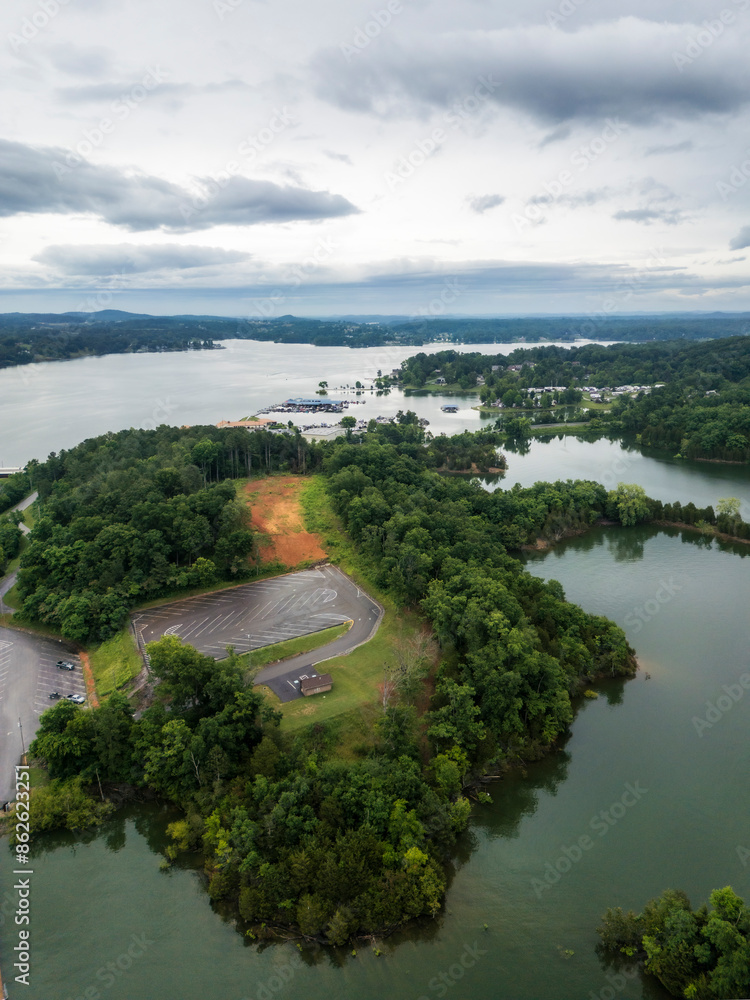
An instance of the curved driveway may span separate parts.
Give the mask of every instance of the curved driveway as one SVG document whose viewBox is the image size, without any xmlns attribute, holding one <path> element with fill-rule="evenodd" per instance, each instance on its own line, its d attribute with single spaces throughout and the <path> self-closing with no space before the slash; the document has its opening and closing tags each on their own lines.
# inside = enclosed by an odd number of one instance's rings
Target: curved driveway
<svg viewBox="0 0 750 1000">
<path fill-rule="evenodd" d="M 339 569 L 327 565 L 325 569 L 332 583 L 338 583 L 338 592 L 344 602 L 338 606 L 346 607 L 352 626 L 347 633 L 331 643 L 312 652 L 301 654 L 263 669 L 256 677 L 254 683 L 267 685 L 284 702 L 300 697 L 298 684 L 294 682 L 317 673 L 314 665 L 338 656 L 346 655 L 369 640 L 378 629 L 383 613 L 383 608 L 363 591 Z"/>
<path fill-rule="evenodd" d="M 331 657 L 346 654 L 369 639 L 378 628 L 383 609 L 337 567 L 324 566 L 169 603 L 134 613 L 132 620 L 141 651 L 145 653 L 145 645 L 165 635 L 174 635 L 207 655 L 221 660 L 230 645 L 240 654 L 351 621 L 353 626 L 346 635 L 312 653 L 304 654 L 266 668 L 256 677 L 256 684 L 267 684 L 284 702 L 299 696 L 294 681 L 310 674 L 313 665 Z"/>
</svg>

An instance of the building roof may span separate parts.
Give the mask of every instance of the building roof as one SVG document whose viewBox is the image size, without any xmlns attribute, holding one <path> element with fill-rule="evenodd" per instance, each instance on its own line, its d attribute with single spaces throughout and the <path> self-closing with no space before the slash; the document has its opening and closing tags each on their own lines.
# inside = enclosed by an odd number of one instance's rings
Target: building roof
<svg viewBox="0 0 750 1000">
<path fill-rule="evenodd" d="M 216 424 L 217 428 L 234 428 L 239 427 L 252 428 L 256 428 L 277 422 L 272 419 L 262 418 L 258 418 L 254 420 L 230 421 L 223 420 Z"/>
<path fill-rule="evenodd" d="M 343 405 L 343 401 L 330 399 L 329 397 L 321 397 L 312 399 L 296 398 L 291 398 L 286 401 L 285 405 L 325 406 L 326 405 Z"/>
<path fill-rule="evenodd" d="M 310 691 L 315 691 L 324 688 L 331 688 L 333 684 L 333 677 L 329 674 L 324 674 L 302 679 L 300 683 L 300 691 L 304 694 Z"/>
</svg>

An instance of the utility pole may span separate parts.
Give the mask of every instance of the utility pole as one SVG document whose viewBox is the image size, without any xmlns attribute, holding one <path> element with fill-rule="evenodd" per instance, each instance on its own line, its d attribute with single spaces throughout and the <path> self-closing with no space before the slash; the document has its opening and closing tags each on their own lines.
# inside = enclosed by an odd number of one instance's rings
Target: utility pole
<svg viewBox="0 0 750 1000">
<path fill-rule="evenodd" d="M 18 723 L 18 727 L 20 731 L 21 735 L 22 747 L 22 756 L 25 756 L 26 753 L 21 719 L 19 715 Z"/>
</svg>

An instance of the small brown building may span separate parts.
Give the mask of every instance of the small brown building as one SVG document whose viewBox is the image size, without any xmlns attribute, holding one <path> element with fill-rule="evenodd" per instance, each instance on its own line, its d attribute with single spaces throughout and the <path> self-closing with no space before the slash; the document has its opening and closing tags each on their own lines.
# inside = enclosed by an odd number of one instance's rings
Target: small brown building
<svg viewBox="0 0 750 1000">
<path fill-rule="evenodd" d="M 325 674 L 302 679 L 300 683 L 300 689 L 303 696 L 306 697 L 325 692 L 330 691 L 333 685 L 333 680 L 330 674 Z"/>
</svg>

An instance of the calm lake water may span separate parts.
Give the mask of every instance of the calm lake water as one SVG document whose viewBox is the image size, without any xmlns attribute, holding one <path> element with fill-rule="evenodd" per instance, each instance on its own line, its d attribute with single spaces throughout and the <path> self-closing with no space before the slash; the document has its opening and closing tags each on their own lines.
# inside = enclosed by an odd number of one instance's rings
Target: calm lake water
<svg viewBox="0 0 750 1000">
<path fill-rule="evenodd" d="M 23 465 L 31 458 L 45 459 L 50 452 L 72 447 L 90 436 L 129 427 L 216 423 L 222 419 L 239 419 L 285 398 L 312 396 L 320 379 L 329 381 L 331 398 L 360 398 L 364 404 L 350 407 L 349 413 L 362 418 L 393 415 L 400 409 L 411 409 L 429 421 L 432 433 L 476 430 L 491 423 L 472 408 L 479 403 L 477 397 L 406 395 L 398 389 L 385 396 L 335 394 L 334 388 L 398 367 L 416 348 L 377 348 L 358 350 L 228 340 L 224 351 L 163 354 L 120 355 L 35 365 L 0 371 L 0 465 Z M 509 468 L 502 485 L 571 478 L 591 478 L 613 487 L 619 481 L 638 482 L 657 500 L 714 504 L 722 496 L 739 496 L 746 505 L 745 516 L 750 520 L 750 467 L 676 461 L 670 454 L 624 447 L 605 440 L 590 444 L 569 436 L 531 442 L 528 454 L 508 454 Z M 461 348 L 482 353 L 508 353 L 518 345 L 488 344 Z M 459 414 L 443 414 L 439 407 L 447 401 L 460 403 Z M 309 414 L 288 415 L 299 424 L 312 422 Z M 422 349 L 431 354 L 449 345 L 432 345 Z"/>
<path fill-rule="evenodd" d="M 738 893 L 750 898 L 750 868 L 744 867 L 736 848 L 748 846 L 749 692 L 708 728 L 700 725 L 708 709 L 748 671 L 748 548 L 707 543 L 698 536 L 641 529 L 597 529 L 527 563 L 532 572 L 561 581 L 569 598 L 624 625 L 643 665 L 637 679 L 599 684 L 600 698 L 582 703 L 567 743 L 548 759 L 493 786 L 494 805 L 476 809 L 471 829 L 461 846 L 444 913 L 438 919 L 385 941 L 379 958 L 363 943 L 357 953 L 305 953 L 286 945 L 258 949 L 211 907 L 196 870 L 158 871 L 168 811 L 145 805 L 124 813 L 88 844 L 70 837 L 48 837 L 33 866 L 34 985 L 10 994 L 37 1000 L 83 996 L 90 985 L 110 1000 L 238 1000 L 273 997 L 312 1000 L 415 1000 L 446 995 L 457 1000 L 581 1000 L 590 996 L 610 998 L 607 974 L 595 954 L 597 920 L 608 905 L 638 908 L 669 885 L 684 888 L 697 904 L 715 887 L 731 884 Z M 616 993 L 627 1000 L 665 996 L 653 983 L 635 979 Z M 135 934 L 151 942 L 131 964 L 127 951 Z M 0 929 L 0 946 L 7 957 L 14 936 L 7 920 Z M 10 886 L 11 856 L 0 851 L 0 878 Z M 564 870 L 558 881 L 547 886 L 548 865 Z M 577 857 L 575 846 L 588 835 L 592 846 Z M 121 961 L 116 980 L 107 971 L 107 963 Z M 461 959 L 475 963 L 461 975 Z"/>
<path fill-rule="evenodd" d="M 50 452 L 72 447 L 83 440 L 111 430 L 159 425 L 208 424 L 241 418 L 289 397 L 313 397 L 320 380 L 328 380 L 330 398 L 358 398 L 335 393 L 335 387 L 373 380 L 379 370 L 388 373 L 420 350 L 431 354 L 455 345 L 434 344 L 421 348 L 379 348 L 357 349 L 274 344 L 248 341 L 226 341 L 224 351 L 118 355 L 24 366 L 0 371 L 0 465 L 21 465 L 31 458 L 45 459 Z M 440 407 L 447 397 L 404 396 L 399 390 L 387 396 L 363 395 L 364 405 L 351 406 L 349 414 L 364 418 L 393 415 L 400 409 L 411 408 L 430 421 L 433 432 L 481 428 L 483 420 L 471 407 L 479 402 L 475 395 L 459 400 L 460 414 L 442 415 Z M 459 348 L 464 351 L 507 354 L 520 345 L 494 344 Z M 299 424 L 313 422 L 310 414 L 286 415 Z"/>
<path fill-rule="evenodd" d="M 600 528 L 526 560 L 531 573 L 561 581 L 568 598 L 623 625 L 643 667 L 636 679 L 598 684 L 599 699 L 583 701 L 568 739 L 553 756 L 493 786 L 494 805 L 475 809 L 471 828 L 460 846 L 444 911 L 437 919 L 384 941 L 380 958 L 365 944 L 350 952 L 300 952 L 290 944 L 260 948 L 239 934 L 230 918 L 212 910 L 198 872 L 187 864 L 166 874 L 158 871 L 166 824 L 174 814 L 158 806 L 138 806 L 122 813 L 99 835 L 85 841 L 68 836 L 46 837 L 33 866 L 31 988 L 10 985 L 11 999 L 199 1000 L 424 1000 L 559 1000 L 665 998 L 651 980 L 610 981 L 595 952 L 597 921 L 608 905 L 637 908 L 668 886 L 684 888 L 697 905 L 714 888 L 728 885 L 750 899 L 750 867 L 744 866 L 737 848 L 750 848 L 750 792 L 748 788 L 750 699 L 748 691 L 708 727 L 700 722 L 750 668 L 748 649 L 748 546 L 720 544 L 693 533 Z M 526 456 L 510 454 L 507 483 L 577 477 L 642 483 L 654 497 L 707 503 L 731 494 L 750 502 L 750 479 L 743 468 L 685 463 L 601 441 L 592 445 L 568 438 L 533 445 Z M 130 363 L 157 363 L 224 364 L 229 351 L 211 355 L 163 355 L 76 362 L 52 367 L 78 371 L 110 361 L 126 362 L 127 386 L 112 386 L 103 422 L 83 431 L 66 423 L 73 406 L 73 380 L 57 387 L 67 406 L 66 422 L 51 416 L 46 392 L 18 399 L 16 430 L 22 461 L 56 433 L 69 439 L 42 447 L 40 455 L 116 424 L 117 414 L 134 414 L 144 397 Z M 17 939 L 10 918 L 12 855 L 0 848 L 0 942 L 4 976 L 11 979 L 8 956 Z M 240 415 L 253 409 L 229 402 L 199 417 L 182 414 L 211 404 L 181 396 L 185 410 L 164 419 L 172 424 Z M 311 382 L 331 375 L 322 362 L 311 360 Z M 8 420 L 5 373 L 0 373 L 1 406 Z M 84 392 L 79 402 L 90 417 L 97 407 Z M 556 868 L 560 880 L 543 881 Z M 589 849 L 575 851 L 583 836 Z"/>
</svg>

